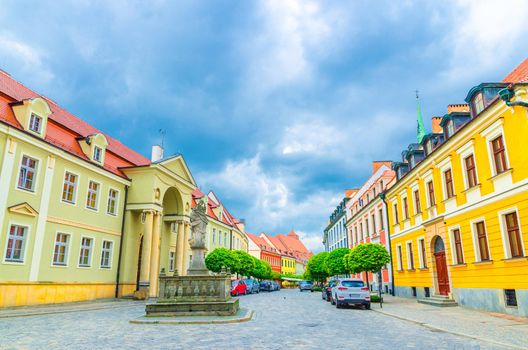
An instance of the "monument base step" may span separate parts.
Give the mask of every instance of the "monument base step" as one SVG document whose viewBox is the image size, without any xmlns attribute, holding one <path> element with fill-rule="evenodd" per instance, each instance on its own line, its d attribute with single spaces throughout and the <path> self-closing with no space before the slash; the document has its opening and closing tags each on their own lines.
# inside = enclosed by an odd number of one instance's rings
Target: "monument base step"
<svg viewBox="0 0 528 350">
<path fill-rule="evenodd" d="M 231 299 L 226 301 L 195 301 L 173 302 L 168 302 L 148 304 L 146 306 L 146 316 L 151 317 L 187 316 L 228 316 L 235 315 L 239 308 L 239 299 Z"/>
</svg>

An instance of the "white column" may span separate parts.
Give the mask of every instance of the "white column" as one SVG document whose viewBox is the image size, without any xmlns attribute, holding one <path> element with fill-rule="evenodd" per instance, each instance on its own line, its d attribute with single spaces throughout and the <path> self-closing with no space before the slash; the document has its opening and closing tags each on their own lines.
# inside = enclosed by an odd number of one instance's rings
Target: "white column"
<svg viewBox="0 0 528 350">
<path fill-rule="evenodd" d="M 0 230 L 3 230 L 3 226 L 6 209 L 8 194 L 10 193 L 9 188 L 11 181 L 13 173 L 14 162 L 17 144 L 15 140 L 8 138 L 5 149 L 3 161 L 0 173 Z"/>
<path fill-rule="evenodd" d="M 49 204 L 51 192 L 52 182 L 55 166 L 55 157 L 51 156 L 48 156 L 47 163 L 45 170 L 45 174 L 40 205 L 35 233 L 35 240 L 29 278 L 30 281 L 37 281 L 39 272 L 40 264 L 44 241 L 46 222 L 48 214 Z"/>
</svg>

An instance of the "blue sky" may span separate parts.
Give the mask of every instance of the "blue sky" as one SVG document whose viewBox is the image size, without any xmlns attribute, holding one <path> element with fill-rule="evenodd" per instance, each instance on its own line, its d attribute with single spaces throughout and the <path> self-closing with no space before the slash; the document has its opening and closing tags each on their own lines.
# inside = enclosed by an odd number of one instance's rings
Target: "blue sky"
<svg viewBox="0 0 528 350">
<path fill-rule="evenodd" d="M 347 188 L 358 187 L 370 175 L 372 159 L 398 159 L 400 151 L 416 138 L 414 89 L 421 90 L 423 116 L 444 115 L 448 103 L 461 103 L 472 86 L 484 81 L 498 81 L 525 58 L 528 39 L 524 33 L 528 2 L 509 0 L 510 7 L 495 1 L 299 1 L 295 0 L 245 1 L 68 1 L 36 2 L 3 0 L 0 15 L 0 67 L 31 88 L 53 99 L 67 109 L 148 157 L 152 144 L 160 141 L 158 129 L 166 129 L 166 154 L 183 153 L 202 190 L 213 189 L 235 216 L 247 219 L 249 232 L 283 233 L 295 228 L 311 249 L 321 250 L 322 231 L 331 212 Z"/>
</svg>

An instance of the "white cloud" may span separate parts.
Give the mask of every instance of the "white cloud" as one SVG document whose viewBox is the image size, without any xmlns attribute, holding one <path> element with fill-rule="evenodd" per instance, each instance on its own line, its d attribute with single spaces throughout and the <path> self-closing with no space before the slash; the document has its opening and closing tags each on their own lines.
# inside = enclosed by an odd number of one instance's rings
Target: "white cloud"
<svg viewBox="0 0 528 350">
<path fill-rule="evenodd" d="M 321 120 L 315 120 L 308 122 L 299 122 L 285 128 L 282 140 L 279 145 L 279 152 L 284 155 L 309 154 L 319 156 L 324 156 L 336 150 L 336 147 L 343 144 L 346 140 L 346 136 L 343 131 L 328 123 Z"/>
<path fill-rule="evenodd" d="M 235 216 L 244 217 L 247 221 L 248 230 L 258 232 L 264 231 L 271 234 L 286 233 L 292 229 L 302 232 L 303 241 L 310 247 L 317 250 L 321 248 L 322 232 L 329 214 L 341 199 L 343 193 L 336 193 L 326 190 L 320 190 L 310 193 L 303 197 L 292 195 L 299 190 L 294 184 L 298 182 L 298 175 L 291 173 L 287 175 L 268 171 L 262 167 L 260 155 L 256 154 L 253 158 L 245 159 L 238 162 L 228 161 L 223 169 L 215 173 L 202 173 L 197 176 L 204 189 L 209 189 L 208 186 L 220 193 L 228 194 L 232 198 L 243 203 L 244 210 L 229 208 L 229 200 L 222 199 Z"/>
<path fill-rule="evenodd" d="M 247 82 L 253 89 L 264 95 L 279 87 L 293 83 L 306 83 L 312 80 L 316 61 L 330 53 L 339 34 L 340 30 L 346 22 L 344 18 L 345 12 L 325 8 L 316 1 L 288 0 L 262 0 L 259 5 L 259 17 L 263 19 L 261 28 L 248 44 L 244 41 L 243 51 L 248 57 Z"/>
<path fill-rule="evenodd" d="M 509 64 L 513 54 L 520 47 L 526 46 L 527 42 L 525 34 L 526 20 L 528 13 L 528 2 L 521 0 L 513 0 L 506 3 L 490 0 L 455 0 L 452 8 L 452 20 L 450 26 L 451 30 L 447 35 L 443 44 L 450 55 L 450 62 L 448 70 L 444 72 L 444 77 L 451 81 L 469 81 L 486 71 L 500 71 L 502 67 Z"/>
<path fill-rule="evenodd" d="M 12 70 L 26 77 L 26 81 L 30 81 L 38 85 L 47 85 L 54 77 L 53 73 L 43 64 L 43 53 L 38 49 L 16 38 L 11 33 L 4 32 L 0 34 L 0 57 L 2 57 L 2 66 L 9 70 Z"/>
</svg>

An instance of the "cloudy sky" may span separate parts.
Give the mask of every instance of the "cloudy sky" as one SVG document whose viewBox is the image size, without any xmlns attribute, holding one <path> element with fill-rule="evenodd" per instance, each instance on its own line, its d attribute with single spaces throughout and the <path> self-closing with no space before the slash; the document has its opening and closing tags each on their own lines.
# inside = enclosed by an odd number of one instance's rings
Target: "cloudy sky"
<svg viewBox="0 0 528 350">
<path fill-rule="evenodd" d="M 298 231 L 311 249 L 321 250 L 322 231 L 331 212 L 343 195 L 344 189 L 359 186 L 370 175 L 372 159 L 397 159 L 402 148 L 415 139 L 415 89 L 420 89 L 424 116 L 444 115 L 448 103 L 460 103 L 472 86 L 484 81 L 498 81 L 525 58 L 528 38 L 525 33 L 528 1 L 501 1 L 305 1 L 295 0 L 243 1 L 118 1 L 58 1 L 38 2 L 3 0 L 0 13 L 0 67 L 31 88 L 51 98 L 69 110 L 148 157 L 151 144 L 160 142 L 159 129 L 166 129 L 166 154 L 183 153 L 202 190 L 213 189 L 235 216 L 246 219 L 251 232 L 285 233 L 291 229 Z"/>
</svg>

